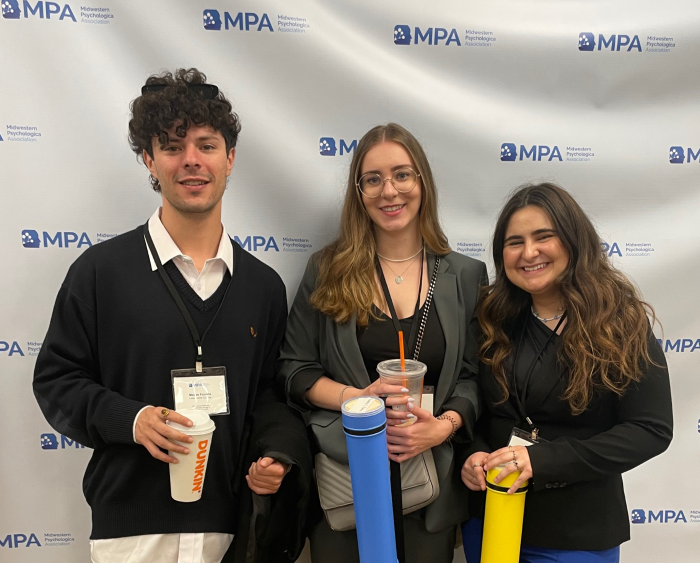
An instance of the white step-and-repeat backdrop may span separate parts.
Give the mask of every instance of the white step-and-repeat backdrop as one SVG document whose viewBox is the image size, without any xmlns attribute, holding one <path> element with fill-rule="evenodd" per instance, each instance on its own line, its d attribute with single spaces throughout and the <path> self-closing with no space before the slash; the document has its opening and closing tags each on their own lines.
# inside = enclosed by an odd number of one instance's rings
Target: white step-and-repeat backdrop
<svg viewBox="0 0 700 563">
<path fill-rule="evenodd" d="M 232 178 L 224 203 L 224 223 L 248 250 L 280 272 L 292 298 L 308 257 L 334 237 L 347 169 L 356 141 L 375 124 L 396 121 L 416 134 L 430 158 L 439 186 L 441 215 L 453 249 L 489 262 L 489 236 L 505 195 L 521 182 L 552 179 L 572 191 L 597 224 L 611 259 L 634 279 L 663 322 L 662 342 L 670 364 L 677 433 L 668 453 L 625 475 L 633 540 L 622 547 L 623 562 L 696 563 L 700 544 L 700 433 L 700 405 L 698 300 L 700 219 L 700 8 L 697 0 L 655 1 L 570 0 L 409 1 L 153 0 L 147 2 L 107 0 L 0 0 L 0 159 L 2 204 L 0 208 L 0 359 L 2 451 L 0 458 L 0 560 L 6 562 L 88 563 L 89 512 L 81 493 L 81 477 L 91 451 L 54 432 L 42 418 L 31 391 L 32 372 L 58 288 L 71 262 L 85 249 L 145 222 L 160 202 L 127 144 L 128 106 L 149 74 L 179 67 L 198 67 L 231 98 L 244 123 Z"/>
</svg>

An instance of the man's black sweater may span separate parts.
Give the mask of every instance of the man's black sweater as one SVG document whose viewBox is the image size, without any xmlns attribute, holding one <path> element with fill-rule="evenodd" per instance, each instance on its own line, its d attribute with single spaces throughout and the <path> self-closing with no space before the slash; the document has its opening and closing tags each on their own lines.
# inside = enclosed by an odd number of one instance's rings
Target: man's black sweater
<svg viewBox="0 0 700 563">
<path fill-rule="evenodd" d="M 211 296 L 221 300 L 221 308 L 203 342 L 204 366 L 226 366 L 231 415 L 215 417 L 216 427 L 201 500 L 193 503 L 178 503 L 170 498 L 168 465 L 153 458 L 143 446 L 133 443 L 133 422 L 140 409 L 148 405 L 174 407 L 170 374 L 172 369 L 193 368 L 195 359 L 194 345 L 186 323 L 157 271 L 152 271 L 141 227 L 88 249 L 73 263 L 59 292 L 47 334 L 35 367 L 34 392 L 47 421 L 58 431 L 95 450 L 84 477 L 83 488 L 93 516 L 92 540 L 146 534 L 197 532 L 235 533 L 237 509 L 232 485 L 242 457 L 244 427 L 253 409 L 265 408 L 259 402 L 273 399 L 274 367 L 285 326 L 287 312 L 285 288 L 276 272 L 234 244 L 234 271 L 230 281 L 227 274 L 220 290 L 228 283 L 228 290 Z M 208 323 L 214 313 L 186 296 L 187 288 L 176 283 L 195 320 Z M 178 274 L 169 268 L 174 282 Z"/>
</svg>

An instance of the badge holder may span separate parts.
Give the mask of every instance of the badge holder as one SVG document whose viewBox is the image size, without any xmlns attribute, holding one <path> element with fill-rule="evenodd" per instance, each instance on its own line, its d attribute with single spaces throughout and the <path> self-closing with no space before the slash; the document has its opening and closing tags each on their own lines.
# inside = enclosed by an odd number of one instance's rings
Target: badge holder
<svg viewBox="0 0 700 563">
<path fill-rule="evenodd" d="M 230 409 L 228 391 L 226 383 L 226 369 L 223 365 L 216 367 L 203 367 L 201 372 L 193 368 L 172 370 L 171 375 L 175 410 L 191 409 L 204 411 L 211 416 L 230 414 Z"/>
<path fill-rule="evenodd" d="M 534 444 L 545 442 L 547 441 L 539 436 L 539 431 L 536 427 L 530 432 L 514 427 L 509 438 L 508 446 L 519 446 L 517 445 L 528 447 Z"/>
</svg>

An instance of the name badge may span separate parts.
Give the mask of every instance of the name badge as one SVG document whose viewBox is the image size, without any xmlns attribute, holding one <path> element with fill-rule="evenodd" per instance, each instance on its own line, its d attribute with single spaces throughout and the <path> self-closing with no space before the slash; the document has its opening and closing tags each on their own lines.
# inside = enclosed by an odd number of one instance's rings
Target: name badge
<svg viewBox="0 0 700 563">
<path fill-rule="evenodd" d="M 517 445 L 528 447 L 534 444 L 548 441 L 540 437 L 536 429 L 532 432 L 528 432 L 518 428 L 513 428 L 508 444 L 508 446 L 519 446 Z"/>
<path fill-rule="evenodd" d="M 226 376 L 226 369 L 223 365 L 219 367 L 207 367 L 198 372 L 194 369 L 187 369 L 171 370 L 175 410 L 190 409 L 201 410 L 210 415 L 226 415 L 230 413 Z"/>
</svg>

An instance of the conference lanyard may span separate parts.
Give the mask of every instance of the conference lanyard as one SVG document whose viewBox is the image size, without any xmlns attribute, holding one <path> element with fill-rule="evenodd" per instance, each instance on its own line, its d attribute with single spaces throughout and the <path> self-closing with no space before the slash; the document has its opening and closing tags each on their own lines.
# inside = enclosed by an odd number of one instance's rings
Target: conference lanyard
<svg viewBox="0 0 700 563">
<path fill-rule="evenodd" d="M 420 299 L 422 291 L 423 277 L 423 257 L 424 253 L 421 253 L 420 270 L 420 279 L 418 296 L 414 310 L 414 313 L 408 338 L 407 341 L 402 329 L 387 284 L 382 268 L 377 259 L 376 265 L 377 271 L 386 301 L 391 314 L 391 318 L 397 334 L 402 333 L 404 334 L 404 345 L 407 350 L 410 343 L 414 341 L 418 325 L 418 321 L 420 306 Z M 419 359 L 415 353 L 414 360 Z M 428 312 L 424 311 L 424 317 Z M 416 342 L 416 348 L 418 343 Z"/>
<path fill-rule="evenodd" d="M 537 363 L 545 349 L 559 329 L 566 318 L 566 313 L 564 313 L 554 329 L 548 336 L 544 343 L 539 347 L 526 372 L 522 390 L 519 395 L 516 372 L 518 356 L 522 347 L 524 336 L 526 331 L 527 319 L 525 322 L 519 338 L 513 361 L 513 392 L 510 397 L 513 397 L 521 417 L 525 420 L 530 427 L 533 439 L 537 438 L 539 431 L 527 414 L 524 406 L 525 404 L 528 385 Z"/>
<path fill-rule="evenodd" d="M 176 304 L 187 325 L 195 346 L 196 353 L 195 366 L 196 373 L 202 373 L 203 367 L 203 352 L 202 348 L 203 340 L 216 319 L 222 307 L 226 297 L 230 283 L 227 287 L 224 295 L 211 321 L 201 337 L 190 314 L 162 264 L 149 231 L 148 222 L 143 226 L 144 236 L 159 273 L 169 292 Z"/>
</svg>

